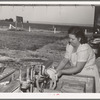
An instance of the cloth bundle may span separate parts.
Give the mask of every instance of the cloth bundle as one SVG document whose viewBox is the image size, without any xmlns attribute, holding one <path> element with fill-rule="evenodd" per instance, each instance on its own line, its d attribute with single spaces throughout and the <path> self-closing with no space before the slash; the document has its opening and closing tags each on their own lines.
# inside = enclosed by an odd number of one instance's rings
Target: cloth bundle
<svg viewBox="0 0 100 100">
<path fill-rule="evenodd" d="M 56 70 L 53 68 L 48 68 L 46 71 L 47 74 L 51 80 L 50 81 L 50 89 L 55 89 L 55 88 L 57 84 L 56 84 L 58 79 Z"/>
</svg>

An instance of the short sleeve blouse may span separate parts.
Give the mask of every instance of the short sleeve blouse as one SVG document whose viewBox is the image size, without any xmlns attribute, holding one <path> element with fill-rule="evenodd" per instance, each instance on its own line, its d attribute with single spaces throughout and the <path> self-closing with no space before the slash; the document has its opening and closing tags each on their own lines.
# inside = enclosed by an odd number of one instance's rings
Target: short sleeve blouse
<svg viewBox="0 0 100 100">
<path fill-rule="evenodd" d="M 87 62 L 86 65 L 87 66 L 88 65 L 89 66 L 94 64 L 95 62 L 95 55 L 91 47 L 87 44 L 80 44 L 76 52 L 74 54 L 73 51 L 73 46 L 72 46 L 68 44 L 66 47 L 66 49 L 65 58 L 69 59 L 70 62 L 75 66 L 77 62 Z"/>
</svg>

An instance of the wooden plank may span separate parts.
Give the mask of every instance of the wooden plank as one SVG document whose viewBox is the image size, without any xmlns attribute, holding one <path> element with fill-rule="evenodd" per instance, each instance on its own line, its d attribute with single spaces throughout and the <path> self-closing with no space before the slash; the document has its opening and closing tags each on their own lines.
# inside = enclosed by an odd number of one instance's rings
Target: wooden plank
<svg viewBox="0 0 100 100">
<path fill-rule="evenodd" d="M 85 86 L 86 82 L 82 82 L 68 79 L 61 79 L 63 80 L 59 80 L 59 83 L 58 81 L 56 90 L 59 90 L 64 93 L 84 93 L 85 91 Z"/>
<path fill-rule="evenodd" d="M 72 93 L 84 93 L 85 91 L 85 82 L 81 82 L 72 80 L 68 79 L 70 80 L 63 80 L 64 82 L 63 81 L 61 90 L 62 92 L 66 92 L 69 93 L 67 92 Z"/>
<path fill-rule="evenodd" d="M 64 75 L 59 79 L 60 82 L 64 82 L 64 81 L 67 82 L 68 84 L 72 84 L 72 82 L 71 81 L 73 81 L 73 83 L 77 82 L 78 84 L 82 85 L 83 82 L 85 85 L 84 85 L 84 88 L 86 93 L 92 93 L 95 92 L 95 86 L 94 85 L 95 85 L 94 77 L 90 77 L 90 76 L 81 76 L 81 75 L 67 76 L 67 75 Z M 68 83 L 69 80 L 69 83 Z M 60 84 L 61 85 L 61 83 Z M 73 85 L 74 85 L 74 84 Z M 61 86 L 60 86 L 61 87 Z"/>
<path fill-rule="evenodd" d="M 2 74 L 0 76 L 0 81 L 11 75 L 15 72 L 15 69 L 10 68 L 6 68 Z"/>
<path fill-rule="evenodd" d="M 84 88 L 79 88 L 81 89 L 77 88 L 79 89 L 73 87 L 67 86 L 63 86 L 63 89 L 62 87 L 61 92 L 66 93 L 84 93 Z"/>
<path fill-rule="evenodd" d="M 20 82 L 16 80 L 17 81 L 12 81 L 12 82 L 6 85 L 0 85 L 0 92 L 13 92 L 18 88 L 20 87 Z"/>
<path fill-rule="evenodd" d="M 53 90 L 49 89 L 45 89 L 44 88 L 43 93 L 63 93 L 61 91 Z M 34 88 L 34 92 L 32 93 L 42 93 L 36 88 Z"/>
</svg>

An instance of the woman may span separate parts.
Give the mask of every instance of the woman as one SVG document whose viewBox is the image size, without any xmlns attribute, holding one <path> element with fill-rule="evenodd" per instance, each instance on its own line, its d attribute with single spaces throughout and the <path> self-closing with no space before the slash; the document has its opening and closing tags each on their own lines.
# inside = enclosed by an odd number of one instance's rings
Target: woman
<svg viewBox="0 0 100 100">
<path fill-rule="evenodd" d="M 94 76 L 95 78 L 95 84 L 96 92 L 99 92 L 99 73 L 97 67 L 95 63 L 95 54 L 92 49 L 87 43 L 87 41 L 84 33 L 82 29 L 78 27 L 72 27 L 71 29 L 70 27 L 68 34 L 69 32 L 69 42 L 66 47 L 66 52 L 64 58 L 56 69 L 58 76 L 59 78 L 62 75 L 71 75 L 76 74 L 90 76 Z M 65 68 L 67 69 L 62 69 Z"/>
</svg>

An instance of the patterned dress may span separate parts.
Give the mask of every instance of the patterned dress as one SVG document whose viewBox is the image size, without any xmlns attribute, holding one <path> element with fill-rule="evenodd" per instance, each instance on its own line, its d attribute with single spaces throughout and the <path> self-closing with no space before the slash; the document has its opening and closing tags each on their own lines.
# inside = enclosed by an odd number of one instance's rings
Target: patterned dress
<svg viewBox="0 0 100 100">
<path fill-rule="evenodd" d="M 77 74 L 80 75 L 93 76 L 95 79 L 95 87 L 97 94 L 99 92 L 100 88 L 99 74 L 98 69 L 95 63 L 95 54 L 92 48 L 87 44 L 80 44 L 76 52 L 73 52 L 73 46 L 68 44 L 67 43 L 66 49 L 65 58 L 69 59 L 71 66 L 74 66 L 75 67 L 77 62 L 86 62 L 85 66 L 84 67 L 80 73 Z"/>
</svg>

